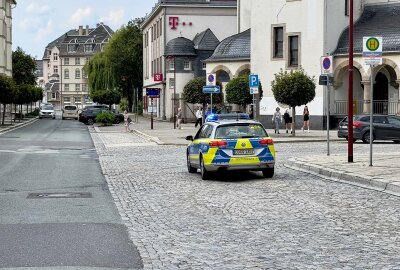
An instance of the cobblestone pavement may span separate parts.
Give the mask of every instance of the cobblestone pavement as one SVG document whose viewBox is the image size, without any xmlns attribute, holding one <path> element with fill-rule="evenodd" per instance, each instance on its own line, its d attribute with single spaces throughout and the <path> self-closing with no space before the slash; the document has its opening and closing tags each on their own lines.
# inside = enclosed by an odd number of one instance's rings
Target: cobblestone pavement
<svg viewBox="0 0 400 270">
<path fill-rule="evenodd" d="M 187 174 L 185 162 L 185 146 L 161 146 L 129 133 L 96 133 L 91 129 L 91 134 L 100 158 L 101 165 L 116 204 L 134 243 L 138 248 L 146 269 L 338 269 L 400 269 L 400 249 L 399 238 L 400 198 L 375 191 L 322 179 L 312 175 L 285 168 L 283 164 L 287 157 L 325 153 L 325 143 L 277 145 L 277 169 L 274 178 L 266 180 L 261 177 L 261 173 L 234 173 L 222 175 L 211 181 L 202 181 L 199 174 Z M 346 143 L 334 143 L 331 152 L 345 152 Z M 378 151 L 389 151 L 394 144 L 381 144 Z M 355 153 L 367 150 L 367 146 L 356 144 Z"/>
</svg>

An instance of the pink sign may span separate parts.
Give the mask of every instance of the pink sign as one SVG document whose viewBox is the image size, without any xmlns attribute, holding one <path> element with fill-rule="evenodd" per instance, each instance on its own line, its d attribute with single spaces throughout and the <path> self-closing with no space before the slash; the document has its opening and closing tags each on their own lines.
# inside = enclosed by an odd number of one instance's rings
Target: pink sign
<svg viewBox="0 0 400 270">
<path fill-rule="evenodd" d="M 179 17 L 169 17 L 169 24 L 171 29 L 177 29 L 177 27 L 179 24 Z"/>
<path fill-rule="evenodd" d="M 155 82 L 159 82 L 163 81 L 163 74 L 161 73 L 155 73 L 154 76 L 154 80 Z"/>
</svg>

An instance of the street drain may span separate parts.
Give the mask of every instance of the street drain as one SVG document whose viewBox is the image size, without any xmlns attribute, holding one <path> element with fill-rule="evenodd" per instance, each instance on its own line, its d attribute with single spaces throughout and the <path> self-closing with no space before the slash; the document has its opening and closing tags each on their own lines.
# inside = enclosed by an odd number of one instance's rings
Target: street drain
<svg viewBox="0 0 400 270">
<path fill-rule="evenodd" d="M 29 199 L 33 199 L 60 198 L 92 198 L 92 194 L 89 192 L 70 192 L 68 193 L 29 193 L 27 198 Z"/>
</svg>

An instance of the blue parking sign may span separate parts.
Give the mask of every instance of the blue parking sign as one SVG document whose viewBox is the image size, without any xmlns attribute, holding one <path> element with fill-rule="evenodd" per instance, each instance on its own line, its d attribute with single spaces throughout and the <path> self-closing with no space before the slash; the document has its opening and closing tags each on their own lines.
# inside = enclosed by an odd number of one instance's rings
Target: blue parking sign
<svg viewBox="0 0 400 270">
<path fill-rule="evenodd" d="M 259 86 L 259 78 L 257 74 L 253 74 L 249 75 L 249 87 L 252 88 L 258 88 Z"/>
</svg>

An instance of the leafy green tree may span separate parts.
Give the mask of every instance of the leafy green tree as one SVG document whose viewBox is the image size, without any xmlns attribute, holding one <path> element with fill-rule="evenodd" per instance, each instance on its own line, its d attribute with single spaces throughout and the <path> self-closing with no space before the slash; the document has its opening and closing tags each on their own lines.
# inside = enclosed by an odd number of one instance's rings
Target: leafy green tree
<svg viewBox="0 0 400 270">
<path fill-rule="evenodd" d="M 3 104 L 2 123 L 2 125 L 4 125 L 6 109 L 6 105 L 12 103 L 13 101 L 14 95 L 15 93 L 14 88 L 15 90 L 13 79 L 4 75 L 0 74 L 0 104 Z"/>
<path fill-rule="evenodd" d="M 19 46 L 12 54 L 12 62 L 13 70 L 12 75 L 14 80 L 17 85 L 26 84 L 32 85 L 36 85 L 36 79 L 37 77 L 35 73 L 36 67 L 35 59 L 29 55 L 24 52 Z"/>
<path fill-rule="evenodd" d="M 226 86 L 226 98 L 229 104 L 230 103 L 237 104 L 243 107 L 243 108 L 247 105 L 252 103 L 253 101 L 253 95 L 250 94 L 249 82 L 249 78 L 248 75 L 244 75 L 231 79 Z M 261 99 L 263 94 L 263 93 L 261 84 L 260 83 L 259 90 L 259 95 Z"/>
<path fill-rule="evenodd" d="M 188 82 L 184 87 L 182 97 L 185 102 L 195 104 L 202 104 L 205 109 L 205 105 L 210 103 L 211 101 L 211 94 L 203 93 L 203 88 L 206 84 L 206 78 L 204 77 L 197 77 Z M 222 91 L 218 94 L 213 94 L 213 104 L 222 104 L 223 100 L 223 96 Z M 220 82 L 217 82 L 217 84 L 222 90 L 222 86 Z"/>
<path fill-rule="evenodd" d="M 295 107 L 307 104 L 312 101 L 315 97 L 315 89 L 316 87 L 315 82 L 315 78 L 307 75 L 303 69 L 288 72 L 282 70 L 277 74 L 275 74 L 275 79 L 272 83 L 272 91 L 277 102 L 289 105 L 292 107 L 292 124 L 293 136 L 295 136 Z"/>
<path fill-rule="evenodd" d="M 99 90 L 95 91 L 92 91 L 91 95 L 91 99 L 95 102 L 102 104 L 106 104 L 109 105 L 109 109 L 111 110 L 111 105 L 114 104 L 119 104 L 119 103 L 121 100 L 121 96 L 119 92 L 115 90 Z"/>
</svg>

